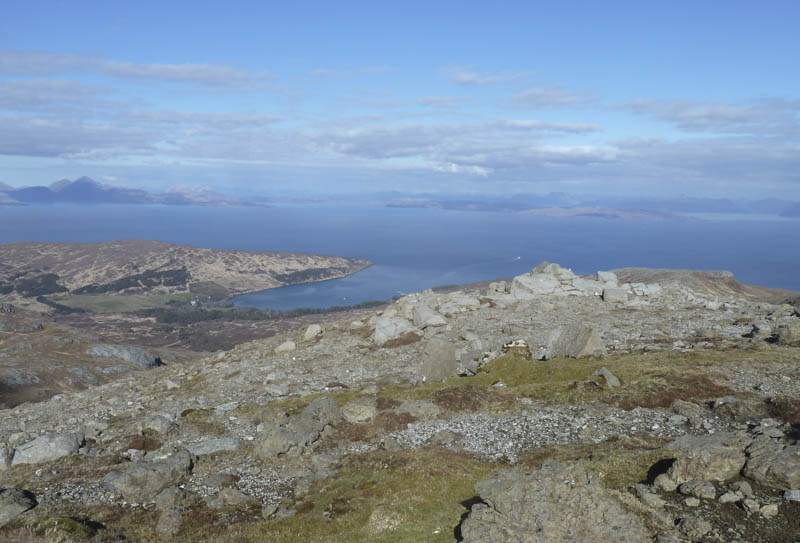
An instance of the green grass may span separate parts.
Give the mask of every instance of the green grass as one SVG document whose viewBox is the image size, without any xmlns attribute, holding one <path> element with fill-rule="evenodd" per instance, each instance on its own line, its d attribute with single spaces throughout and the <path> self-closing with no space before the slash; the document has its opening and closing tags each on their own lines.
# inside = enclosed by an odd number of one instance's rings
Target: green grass
<svg viewBox="0 0 800 543">
<path fill-rule="evenodd" d="M 62 298 L 52 298 L 57 302 L 67 306 L 82 309 L 96 313 L 113 313 L 132 312 L 144 309 L 150 309 L 164 307 L 171 301 L 187 302 L 196 296 L 190 293 L 177 293 L 179 294 L 151 295 L 73 295 Z"/>
</svg>

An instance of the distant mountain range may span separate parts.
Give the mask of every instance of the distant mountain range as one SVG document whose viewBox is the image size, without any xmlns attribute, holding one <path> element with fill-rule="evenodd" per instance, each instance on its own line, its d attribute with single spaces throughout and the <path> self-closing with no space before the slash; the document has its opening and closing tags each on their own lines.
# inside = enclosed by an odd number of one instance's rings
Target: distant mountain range
<svg viewBox="0 0 800 543">
<path fill-rule="evenodd" d="M 29 205 L 62 203 L 83 204 L 147 204 L 180 205 L 236 206 L 249 205 L 263 206 L 265 204 L 238 201 L 209 190 L 176 190 L 160 193 L 154 193 L 139 189 L 112 186 L 99 183 L 88 177 L 82 177 L 73 181 L 66 179 L 58 181 L 48 186 L 37 186 L 18 188 L 11 187 L 5 184 L 0 184 L 0 205 Z"/>
</svg>

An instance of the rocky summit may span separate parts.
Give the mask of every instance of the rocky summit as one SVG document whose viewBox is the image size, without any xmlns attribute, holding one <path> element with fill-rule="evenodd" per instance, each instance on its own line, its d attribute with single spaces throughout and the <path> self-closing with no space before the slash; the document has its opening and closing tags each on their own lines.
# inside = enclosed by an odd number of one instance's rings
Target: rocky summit
<svg viewBox="0 0 800 543">
<path fill-rule="evenodd" d="M 0 411 L 0 541 L 373 541 L 560 542 L 564 541 L 697 542 L 795 542 L 800 534 L 800 318 L 796 295 L 743 286 L 728 273 L 627 269 L 582 276 L 556 264 L 543 263 L 526 275 L 473 287 L 407 295 L 373 313 L 315 324 L 198 359 L 163 362 L 149 352 L 96 341 L 85 347 L 93 357 L 145 370 L 122 372 L 113 380 Z M 35 331 L 8 326 L 1 340 L 16 341 Z"/>
</svg>

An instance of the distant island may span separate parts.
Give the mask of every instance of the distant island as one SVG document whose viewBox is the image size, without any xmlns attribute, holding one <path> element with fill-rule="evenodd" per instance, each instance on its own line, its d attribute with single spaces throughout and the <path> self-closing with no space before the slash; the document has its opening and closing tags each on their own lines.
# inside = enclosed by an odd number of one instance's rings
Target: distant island
<svg viewBox="0 0 800 543">
<path fill-rule="evenodd" d="M 553 207 L 537 209 L 533 209 L 517 212 L 521 214 L 556 217 L 584 217 L 614 219 L 639 220 L 685 220 L 696 221 L 700 219 L 692 217 L 669 213 L 664 213 L 645 211 L 614 209 L 606 207 L 592 206 L 581 206 L 572 208 L 558 207 Z"/>
<path fill-rule="evenodd" d="M 19 303 L 23 307 L 47 311 L 64 306 L 81 308 L 121 303 L 126 298 L 148 299 L 146 305 L 163 305 L 175 299 L 198 297 L 222 300 L 234 295 L 293 284 L 344 277 L 371 265 L 367 260 L 330 256 L 262 251 L 256 252 L 201 248 L 146 240 L 124 240 L 99 243 L 36 243 L 28 242 L 0 244 L 0 301 Z"/>
<path fill-rule="evenodd" d="M 112 186 L 99 183 L 88 177 L 82 177 L 73 181 L 66 179 L 58 181 L 48 186 L 33 186 L 16 188 L 0 183 L 0 206 L 16 206 L 66 203 L 75 204 L 146 204 L 179 205 L 231 206 L 265 206 L 259 200 L 245 201 L 234 199 L 206 189 L 190 190 L 180 190 L 176 189 L 158 193 L 138 189 Z"/>
</svg>

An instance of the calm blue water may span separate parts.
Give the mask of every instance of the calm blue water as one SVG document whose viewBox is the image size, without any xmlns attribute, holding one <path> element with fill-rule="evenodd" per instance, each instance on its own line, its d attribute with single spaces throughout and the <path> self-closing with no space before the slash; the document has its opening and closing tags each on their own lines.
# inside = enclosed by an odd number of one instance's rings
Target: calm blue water
<svg viewBox="0 0 800 543">
<path fill-rule="evenodd" d="M 599 269 L 633 266 L 731 270 L 744 283 L 800 290 L 800 220 L 735 220 L 729 217 L 703 222 L 659 221 L 618 221 L 601 219 L 536 217 L 513 214 L 333 205 L 292 205 L 263 208 L 219 208 L 163 206 L 80 206 L 61 205 L 0 209 L 0 242 L 23 241 L 79 242 L 137 238 L 152 239 L 204 247 L 317 253 L 365 258 L 375 265 L 349 278 L 283 288 L 237 297 L 233 303 L 286 310 L 299 307 L 324 307 L 387 299 L 397 294 L 417 291 L 433 286 L 465 283 L 521 274 L 543 260 L 560 263 L 579 273 L 592 273 Z"/>
</svg>

